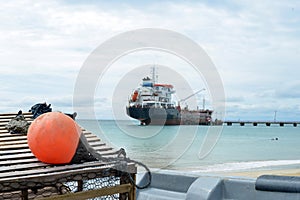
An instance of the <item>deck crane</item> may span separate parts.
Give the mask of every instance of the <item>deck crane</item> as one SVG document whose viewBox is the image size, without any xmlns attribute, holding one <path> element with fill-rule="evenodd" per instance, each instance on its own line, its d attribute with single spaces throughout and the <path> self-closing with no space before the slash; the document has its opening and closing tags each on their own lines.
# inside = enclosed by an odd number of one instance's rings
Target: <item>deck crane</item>
<svg viewBox="0 0 300 200">
<path fill-rule="evenodd" d="M 199 90 L 196 92 L 192 94 L 185 98 L 178 101 L 178 105 L 180 106 L 180 102 L 186 101 L 188 99 L 201 92 L 205 90 L 205 88 L 201 88 L 203 89 Z"/>
<path fill-rule="evenodd" d="M 195 95 L 199 93 L 200 93 L 200 92 L 205 90 L 205 88 L 202 89 L 192 94 L 185 98 L 180 100 L 179 102 L 185 101 Z"/>
</svg>

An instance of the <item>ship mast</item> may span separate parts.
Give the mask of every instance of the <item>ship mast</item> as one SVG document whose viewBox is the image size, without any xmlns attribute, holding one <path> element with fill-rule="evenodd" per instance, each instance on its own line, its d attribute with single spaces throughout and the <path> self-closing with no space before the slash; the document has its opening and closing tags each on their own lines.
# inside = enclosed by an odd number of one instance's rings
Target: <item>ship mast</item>
<svg viewBox="0 0 300 200">
<path fill-rule="evenodd" d="M 157 80 L 158 77 L 156 73 L 156 69 L 154 65 L 151 69 L 151 72 L 153 84 L 155 84 Z"/>
</svg>

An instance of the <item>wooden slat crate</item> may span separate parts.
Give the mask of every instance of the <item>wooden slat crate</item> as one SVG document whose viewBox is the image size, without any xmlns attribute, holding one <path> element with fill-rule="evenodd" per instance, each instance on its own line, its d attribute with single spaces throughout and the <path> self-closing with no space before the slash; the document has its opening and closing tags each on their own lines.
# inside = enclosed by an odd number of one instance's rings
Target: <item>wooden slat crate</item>
<svg viewBox="0 0 300 200">
<path fill-rule="evenodd" d="M 135 189 L 133 185 L 129 180 L 128 173 L 124 173 L 115 169 L 115 161 L 107 162 L 100 161 L 86 162 L 81 164 L 53 165 L 43 163 L 36 159 L 28 147 L 26 135 L 11 134 L 6 130 L 5 126 L 12 118 L 16 116 L 16 113 L 9 113 L 7 114 L 0 114 L 0 200 L 5 199 L 38 199 L 42 198 L 51 199 L 84 199 L 98 197 L 101 199 L 126 199 L 131 200 L 135 199 Z M 117 151 L 103 143 L 96 135 L 82 128 L 83 133 L 92 147 L 105 157 L 117 157 Z M 135 182 L 136 169 L 135 163 L 127 163 L 126 170 Z M 31 113 L 23 113 L 27 121 L 31 122 L 33 121 Z"/>
</svg>

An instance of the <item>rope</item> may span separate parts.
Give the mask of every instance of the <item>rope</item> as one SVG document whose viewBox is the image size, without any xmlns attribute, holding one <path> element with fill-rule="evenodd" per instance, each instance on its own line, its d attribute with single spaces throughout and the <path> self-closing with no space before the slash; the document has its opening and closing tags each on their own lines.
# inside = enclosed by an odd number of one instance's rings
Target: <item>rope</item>
<svg viewBox="0 0 300 200">
<path fill-rule="evenodd" d="M 102 155 L 95 151 L 92 153 L 95 158 L 99 161 L 110 162 L 115 161 L 119 163 L 114 166 L 117 170 L 121 171 L 127 175 L 132 185 L 139 189 L 144 189 L 150 186 L 152 179 L 152 175 L 150 170 L 146 165 L 141 162 L 133 160 L 127 157 L 126 158 L 126 153 L 124 149 L 122 147 L 121 149 L 117 151 L 117 157 L 103 157 Z M 141 186 L 137 185 L 131 175 L 126 169 L 127 163 L 129 163 L 131 162 L 144 168 L 148 177 L 148 181 L 145 185 Z"/>
<path fill-rule="evenodd" d="M 150 169 L 143 163 L 135 160 L 129 159 L 131 158 L 126 157 L 126 153 L 124 149 L 122 148 L 117 151 L 117 157 L 104 157 L 93 149 L 92 148 L 92 152 L 90 148 L 90 152 L 98 161 L 109 162 L 117 162 L 113 168 L 118 169 L 116 170 L 121 171 L 127 175 L 131 184 L 135 186 L 136 188 L 140 189 L 144 189 L 150 186 L 152 179 L 152 175 Z M 126 169 L 127 165 L 127 163 L 131 163 L 130 162 L 145 168 L 147 176 L 148 176 L 148 181 L 145 185 L 141 186 L 136 184 L 131 175 Z"/>
<path fill-rule="evenodd" d="M 126 153 L 124 149 L 122 148 L 118 151 L 118 155 L 117 158 L 122 158 L 121 156 L 123 156 L 123 161 L 124 159 L 128 164 L 128 162 L 132 162 L 138 165 L 143 167 L 148 172 L 146 173 L 148 176 L 148 181 L 144 186 L 140 186 L 136 184 L 132 177 L 130 173 L 126 172 L 130 181 L 136 188 L 140 189 L 144 189 L 150 186 L 152 178 L 151 172 L 149 168 L 144 164 L 142 162 L 136 161 L 126 157 Z"/>
<path fill-rule="evenodd" d="M 142 166 L 147 171 L 148 181 L 145 185 L 141 186 L 137 185 L 130 174 L 127 172 L 130 182 L 137 188 L 140 189 L 144 189 L 150 186 L 152 179 L 152 175 L 150 169 L 144 164 L 140 162 L 129 159 L 128 160 L 128 161 L 133 162 L 138 165 Z"/>
<path fill-rule="evenodd" d="M 94 159 L 94 158 L 99 161 L 108 162 L 116 162 L 119 164 L 115 164 L 114 168 L 118 170 L 119 171 L 126 172 L 127 175 L 130 181 L 136 188 L 140 189 L 144 189 L 150 186 L 152 178 L 151 172 L 149 168 L 144 164 L 138 161 L 133 160 L 127 157 L 126 158 L 126 154 L 125 149 L 121 148 L 115 153 L 117 153 L 117 157 L 104 157 L 94 149 L 89 144 L 87 140 L 83 134 L 81 134 L 80 139 L 80 143 L 82 143 L 78 145 L 89 155 L 82 153 L 79 154 L 89 160 L 90 159 Z M 143 186 L 141 186 L 137 185 L 126 168 L 129 162 L 135 163 L 135 164 L 144 167 L 147 172 L 148 178 L 148 182 Z M 74 161 L 79 161 L 83 159 L 79 157 L 79 159 L 75 159 Z"/>
</svg>

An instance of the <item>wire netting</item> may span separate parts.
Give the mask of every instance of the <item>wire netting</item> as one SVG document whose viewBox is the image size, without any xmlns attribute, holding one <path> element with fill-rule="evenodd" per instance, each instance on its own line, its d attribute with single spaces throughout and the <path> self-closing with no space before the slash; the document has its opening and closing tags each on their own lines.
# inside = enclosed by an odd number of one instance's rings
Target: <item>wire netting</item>
<svg viewBox="0 0 300 200">
<path fill-rule="evenodd" d="M 110 176 L 106 177 L 97 178 L 97 177 L 90 179 L 73 181 L 69 181 L 60 183 L 56 183 L 52 186 L 47 186 L 42 188 L 30 189 L 22 191 L 4 192 L 0 192 L 0 200 L 17 200 L 22 199 L 22 196 L 28 196 L 28 199 L 35 199 L 54 196 L 55 195 L 60 195 L 70 193 L 74 193 L 82 191 L 86 191 L 116 186 L 120 184 L 120 177 L 114 176 Z M 103 196 L 99 197 L 91 198 L 91 200 L 111 200 L 120 199 L 120 194 L 112 194 L 114 195 Z"/>
</svg>

